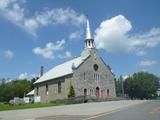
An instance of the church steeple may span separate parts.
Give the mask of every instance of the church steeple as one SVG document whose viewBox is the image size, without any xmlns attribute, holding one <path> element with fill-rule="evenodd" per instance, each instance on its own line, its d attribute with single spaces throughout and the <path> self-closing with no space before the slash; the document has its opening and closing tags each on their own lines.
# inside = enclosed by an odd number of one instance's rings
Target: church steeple
<svg viewBox="0 0 160 120">
<path fill-rule="evenodd" d="M 94 44 L 93 46 L 94 43 L 94 39 L 92 38 L 92 34 L 90 29 L 90 25 L 89 20 L 87 15 L 86 28 L 86 38 L 85 42 L 86 48 L 94 48 Z"/>
</svg>

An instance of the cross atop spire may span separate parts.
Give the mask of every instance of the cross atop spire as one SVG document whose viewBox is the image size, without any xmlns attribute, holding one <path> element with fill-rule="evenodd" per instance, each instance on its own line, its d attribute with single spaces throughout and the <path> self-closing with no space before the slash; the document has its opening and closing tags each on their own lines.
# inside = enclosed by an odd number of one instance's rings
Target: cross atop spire
<svg viewBox="0 0 160 120">
<path fill-rule="evenodd" d="M 93 43 L 94 42 L 91 31 L 90 26 L 89 20 L 87 15 L 86 28 L 86 38 L 85 42 L 86 44 L 86 48 L 94 48 Z"/>
</svg>

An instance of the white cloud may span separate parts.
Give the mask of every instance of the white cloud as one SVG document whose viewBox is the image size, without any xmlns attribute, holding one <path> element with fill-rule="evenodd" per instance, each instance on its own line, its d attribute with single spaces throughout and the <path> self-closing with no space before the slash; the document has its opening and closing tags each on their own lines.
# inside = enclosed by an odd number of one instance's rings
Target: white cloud
<svg viewBox="0 0 160 120">
<path fill-rule="evenodd" d="M 140 61 L 140 66 L 145 67 L 147 67 L 157 64 L 157 62 L 153 60 L 144 60 Z"/>
<path fill-rule="evenodd" d="M 49 25 L 62 24 L 66 24 L 68 23 L 74 26 L 79 26 L 84 23 L 85 19 L 85 16 L 82 14 L 77 13 L 77 12 L 70 8 L 66 8 L 64 9 L 62 8 L 50 9 L 39 12 L 36 12 L 33 16 L 29 17 L 27 17 L 26 13 L 27 13 L 25 8 L 21 6 L 27 1 L 23 0 L 0 0 L 0 15 L 1 15 L 13 23 L 17 25 L 34 36 L 36 36 L 36 32 L 38 28 Z"/>
<path fill-rule="evenodd" d="M 147 32 L 142 34 L 138 34 L 131 37 L 130 38 L 131 44 L 134 46 L 150 47 L 154 47 L 157 46 L 160 42 L 160 28 L 152 28 L 151 30 Z"/>
<path fill-rule="evenodd" d="M 104 49 L 109 52 L 115 52 L 113 53 L 120 52 L 126 52 L 124 53 L 135 52 L 135 53 L 140 52 L 136 55 L 144 55 L 146 54 L 145 49 L 149 47 L 154 47 L 160 43 L 160 28 L 153 28 L 149 31 L 148 32 L 139 34 L 131 35 L 128 33 L 132 30 L 132 26 L 130 21 L 122 15 L 118 15 L 118 16 L 113 17 L 102 22 L 95 32 L 95 41 L 97 48 L 101 48 Z M 141 52 L 138 51 L 141 50 Z"/>
<path fill-rule="evenodd" d="M 58 9 L 47 10 L 40 13 L 36 15 L 36 20 L 43 25 L 44 25 L 48 22 L 47 21 L 53 24 L 60 24 L 71 23 L 73 25 L 79 26 L 79 25 L 84 23 L 85 17 L 83 14 L 79 14 L 72 9 L 70 8 L 62 9 L 64 8 L 56 8 Z"/>
<path fill-rule="evenodd" d="M 137 57 L 138 56 L 143 56 L 147 54 L 145 51 L 140 51 L 142 50 L 136 52 Z"/>
<path fill-rule="evenodd" d="M 14 57 L 14 53 L 10 50 L 6 50 L 5 52 L 4 50 L 4 55 L 6 58 L 10 58 L 10 59 Z"/>
<path fill-rule="evenodd" d="M 35 74 L 30 74 L 30 78 L 35 78 L 39 76 Z"/>
<path fill-rule="evenodd" d="M 130 77 L 129 76 L 129 75 L 126 75 L 122 76 L 124 81 L 125 80 Z"/>
<path fill-rule="evenodd" d="M 79 40 L 82 36 L 82 32 L 80 31 L 76 31 L 74 32 L 69 35 L 69 39 L 73 41 Z"/>
<path fill-rule="evenodd" d="M 23 26 L 25 30 L 32 34 L 34 36 L 36 36 L 36 30 L 38 29 L 39 25 L 34 19 L 26 19 L 28 20 L 24 20 L 24 26 Z"/>
<path fill-rule="evenodd" d="M 64 9 L 60 8 L 56 8 L 58 9 L 46 10 L 44 11 L 36 14 L 35 16 L 29 19 L 26 19 L 24 22 L 24 26 L 27 30 L 33 32 L 31 33 L 35 33 L 38 28 L 43 26 L 59 24 L 66 24 L 68 23 L 74 26 L 79 26 L 84 23 L 85 19 L 85 16 L 83 14 L 79 14 L 74 11 L 73 9 L 69 8 Z"/>
<path fill-rule="evenodd" d="M 71 52 L 67 51 L 65 53 L 66 58 L 67 57 L 72 57 L 72 56 Z"/>
<path fill-rule="evenodd" d="M 28 79 L 29 76 L 27 72 L 23 73 L 21 73 L 18 78 L 19 79 Z"/>
<path fill-rule="evenodd" d="M 126 36 L 125 36 L 127 32 L 131 30 L 132 27 L 130 22 L 123 16 L 122 15 L 118 15 L 118 16 L 112 18 L 108 20 L 103 21 L 100 25 L 99 28 L 97 28 L 95 32 L 96 32 L 95 39 L 96 47 L 98 48 L 102 48 L 109 52 L 122 52 L 128 50 L 128 44 Z"/>
<path fill-rule="evenodd" d="M 37 75 L 35 74 L 29 74 L 26 72 L 22 73 L 18 76 L 18 79 L 22 79 L 20 80 L 27 79 L 31 79 L 37 77 Z"/>
<path fill-rule="evenodd" d="M 61 58 L 71 58 L 72 56 L 71 52 L 69 51 L 67 51 L 63 54 L 59 54 L 58 57 Z"/>
<path fill-rule="evenodd" d="M 16 0 L 1 0 L 0 3 L 0 9 L 2 10 L 6 10 L 4 9 L 8 8 L 9 5 L 14 3 L 18 1 Z"/>
<path fill-rule="evenodd" d="M 20 3 L 21 4 L 25 2 L 22 0 L 1 0 L 0 3 L 0 15 L 4 16 L 6 18 L 10 21 L 20 26 L 23 26 L 21 25 L 24 19 L 24 8 L 20 7 Z"/>
<path fill-rule="evenodd" d="M 48 59 L 54 59 L 55 58 L 55 54 L 61 50 L 65 49 L 64 48 L 65 41 L 63 38 L 61 41 L 57 41 L 56 43 L 51 42 L 47 43 L 45 48 L 37 47 L 33 49 L 33 53 L 37 54 L 35 55 L 40 55 L 45 58 Z"/>
</svg>

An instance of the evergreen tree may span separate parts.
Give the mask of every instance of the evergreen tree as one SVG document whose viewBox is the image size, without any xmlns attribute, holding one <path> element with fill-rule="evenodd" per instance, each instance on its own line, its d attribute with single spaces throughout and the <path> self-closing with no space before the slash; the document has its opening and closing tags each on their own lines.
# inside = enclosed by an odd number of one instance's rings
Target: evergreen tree
<svg viewBox="0 0 160 120">
<path fill-rule="evenodd" d="M 68 98 L 73 97 L 75 97 L 75 91 L 72 85 L 70 85 L 70 90 L 69 91 Z"/>
</svg>

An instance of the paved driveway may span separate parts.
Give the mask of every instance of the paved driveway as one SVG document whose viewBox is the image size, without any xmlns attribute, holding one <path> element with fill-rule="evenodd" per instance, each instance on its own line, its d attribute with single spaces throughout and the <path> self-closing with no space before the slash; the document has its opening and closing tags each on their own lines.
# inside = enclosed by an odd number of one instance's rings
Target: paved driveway
<svg viewBox="0 0 160 120">
<path fill-rule="evenodd" d="M 106 102 L 88 103 L 72 105 L 57 106 L 51 107 L 42 108 L 28 109 L 22 110 L 4 111 L 0 112 L 0 120 L 39 120 L 78 120 L 86 119 L 87 120 L 86 118 L 103 114 L 104 113 L 116 111 L 129 106 L 140 104 L 147 102 L 146 100 L 124 100 L 120 101 L 112 101 Z"/>
</svg>

